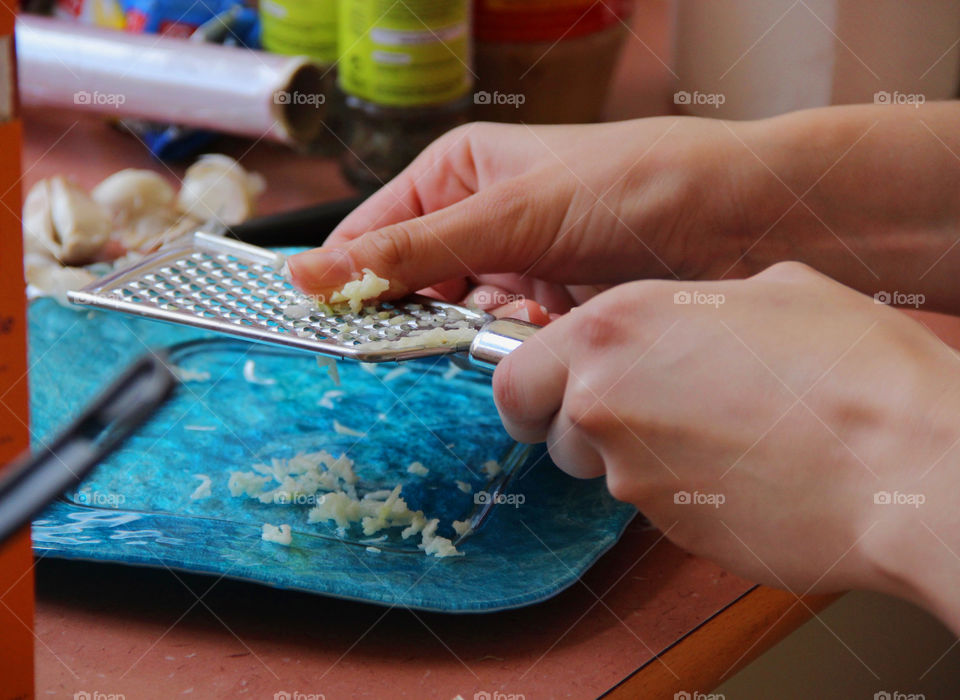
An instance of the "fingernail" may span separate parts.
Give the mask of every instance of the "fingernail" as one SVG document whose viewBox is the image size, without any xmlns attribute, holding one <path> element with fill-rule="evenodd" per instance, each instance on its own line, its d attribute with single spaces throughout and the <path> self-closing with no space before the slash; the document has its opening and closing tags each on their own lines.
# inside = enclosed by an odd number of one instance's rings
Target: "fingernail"
<svg viewBox="0 0 960 700">
<path fill-rule="evenodd" d="M 335 248 L 321 248 L 300 253 L 288 258 L 288 265 L 294 284 L 303 291 L 312 292 L 341 287 L 355 276 L 357 270 L 350 256 L 343 251 Z"/>
</svg>

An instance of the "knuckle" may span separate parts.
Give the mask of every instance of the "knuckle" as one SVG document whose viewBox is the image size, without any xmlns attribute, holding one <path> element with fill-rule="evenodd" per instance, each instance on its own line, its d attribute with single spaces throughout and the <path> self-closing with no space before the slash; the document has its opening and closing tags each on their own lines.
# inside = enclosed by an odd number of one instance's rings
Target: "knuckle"
<svg viewBox="0 0 960 700">
<path fill-rule="evenodd" d="M 529 225 L 536 223 L 539 219 L 540 200 L 536 195 L 542 192 L 542 183 L 538 184 L 531 176 L 519 176 L 507 180 L 487 189 L 485 193 L 486 205 L 492 210 L 498 212 L 498 218 L 507 225 L 518 228 L 524 231 L 534 231 L 536 227 Z M 500 234 L 500 232 L 490 232 L 491 236 Z"/>
<path fill-rule="evenodd" d="M 475 139 L 488 138 L 491 124 L 480 122 L 462 124 L 446 132 L 431 142 L 420 156 L 432 162 L 449 156 L 450 152 L 458 148 L 465 148 Z"/>
<path fill-rule="evenodd" d="M 624 340 L 624 330 L 621 323 L 612 312 L 609 304 L 601 304 L 583 310 L 579 320 L 581 337 L 581 342 L 591 351 L 603 350 L 620 343 Z"/>
<path fill-rule="evenodd" d="M 626 470 L 621 467 L 607 469 L 606 482 L 607 488 L 612 497 L 618 501 L 636 504 L 644 500 L 644 490 L 638 482 L 638 480 Z"/>
<path fill-rule="evenodd" d="M 822 275 L 809 266 L 803 263 L 795 261 L 783 261 L 774 264 L 757 274 L 754 278 L 759 279 L 784 282 L 799 282 L 810 281 L 814 279 L 820 279 Z"/>
<path fill-rule="evenodd" d="M 581 379 L 571 383 L 564 395 L 563 409 L 570 421 L 585 433 L 596 433 L 605 431 L 610 425 L 613 416 L 610 410 L 602 401 L 599 394 Z"/>
<path fill-rule="evenodd" d="M 646 505 L 660 503 L 671 498 L 676 486 L 672 481 L 668 482 L 657 476 L 654 460 L 644 451 L 632 452 L 627 456 L 621 455 L 608 463 L 606 473 L 606 484 L 609 492 L 617 500 L 637 505 Z"/>
<path fill-rule="evenodd" d="M 365 245 L 367 255 L 383 270 L 391 270 L 402 265 L 414 255 L 417 237 L 408 222 L 401 222 L 380 230 L 372 232 L 362 239 Z"/>
</svg>

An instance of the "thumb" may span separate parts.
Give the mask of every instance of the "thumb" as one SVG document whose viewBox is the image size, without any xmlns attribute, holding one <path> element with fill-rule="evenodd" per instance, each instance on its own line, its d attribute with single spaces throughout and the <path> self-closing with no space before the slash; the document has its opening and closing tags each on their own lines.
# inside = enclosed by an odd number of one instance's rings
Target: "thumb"
<svg viewBox="0 0 960 700">
<path fill-rule="evenodd" d="M 307 293 L 328 295 L 359 276 L 363 267 L 390 281 L 390 287 L 382 298 L 396 298 L 453 278 L 496 272 L 512 272 L 524 270 L 538 260 L 549 247 L 561 225 L 567 206 L 560 201 L 564 194 L 542 184 L 533 186 L 526 177 L 502 182 L 450 206 L 422 217 L 399 222 L 367 233 L 342 244 L 314 249 L 288 258 L 288 265 L 294 284 Z"/>
</svg>

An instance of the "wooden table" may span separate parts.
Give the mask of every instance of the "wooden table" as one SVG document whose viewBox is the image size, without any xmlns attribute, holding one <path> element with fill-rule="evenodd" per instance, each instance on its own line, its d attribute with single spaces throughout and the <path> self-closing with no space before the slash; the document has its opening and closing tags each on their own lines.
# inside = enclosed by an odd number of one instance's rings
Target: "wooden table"
<svg viewBox="0 0 960 700">
<path fill-rule="evenodd" d="M 577 585 L 550 601 L 523 610 L 475 616 L 429 614 L 365 605 L 158 569 L 138 569 L 90 563 L 43 560 L 37 564 L 37 697 L 73 697 L 78 691 L 125 694 L 126 698 L 219 697 L 282 698 L 323 694 L 324 698 L 385 697 L 488 698 L 498 693 L 526 698 L 569 697 L 672 697 L 676 691 L 708 691 L 829 602 L 827 597 L 804 598 L 752 585 L 710 563 L 685 554 L 637 520 L 622 539 Z M 122 167 L 154 167 L 176 180 L 182 169 L 163 170 L 132 138 L 119 134 L 99 120 L 62 113 L 28 111 L 23 115 L 26 129 L 25 186 L 52 174 L 67 173 L 88 187 Z M 672 88 L 662 61 L 668 57 L 667 2 L 658 0 L 641 3 L 609 106 L 612 119 L 663 112 Z M 217 146 L 267 176 L 270 184 L 261 209 L 265 214 L 351 194 L 332 161 L 296 155 L 279 146 L 228 140 Z"/>
</svg>

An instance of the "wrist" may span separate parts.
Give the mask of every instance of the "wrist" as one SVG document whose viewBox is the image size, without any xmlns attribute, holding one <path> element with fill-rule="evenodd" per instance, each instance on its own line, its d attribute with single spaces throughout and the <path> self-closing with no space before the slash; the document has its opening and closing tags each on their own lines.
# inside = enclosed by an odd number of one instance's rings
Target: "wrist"
<svg viewBox="0 0 960 700">
<path fill-rule="evenodd" d="M 781 260 L 799 260 L 858 290 L 871 294 L 880 291 L 924 294 L 927 310 L 960 310 L 960 285 L 948 259 L 936 265 L 955 240 L 960 221 L 960 192 L 956 185 L 956 158 L 950 151 L 960 152 L 960 141 L 943 124 L 956 120 L 960 107 L 954 103 L 933 103 L 918 109 L 860 105 L 814 109 L 742 124 L 738 132 L 743 150 L 751 153 L 752 165 L 744 180 L 748 185 L 744 236 L 748 242 L 738 274 L 751 275 Z"/>
<path fill-rule="evenodd" d="M 934 522 L 924 527 L 919 520 L 897 524 L 891 519 L 878 522 L 864 539 L 863 552 L 871 568 L 869 581 L 863 587 L 907 600 L 924 609 L 939 619 L 955 633 L 960 636 L 960 591 L 957 586 L 960 579 L 960 561 L 956 558 L 960 551 L 955 537 L 952 542 L 943 537 L 943 528 Z"/>
<path fill-rule="evenodd" d="M 898 461 L 879 472 L 879 480 L 869 480 L 874 493 L 865 495 L 873 502 L 862 524 L 863 537 L 859 549 L 866 568 L 863 586 L 906 599 L 926 609 L 960 635 L 960 515 L 956 507 L 957 486 L 960 482 L 960 390 L 949 388 L 938 393 L 928 392 L 925 400 L 918 403 L 916 411 L 904 411 L 897 421 L 901 428 L 903 449 L 890 449 L 892 459 Z M 953 368 L 944 367 L 948 377 Z"/>
</svg>

